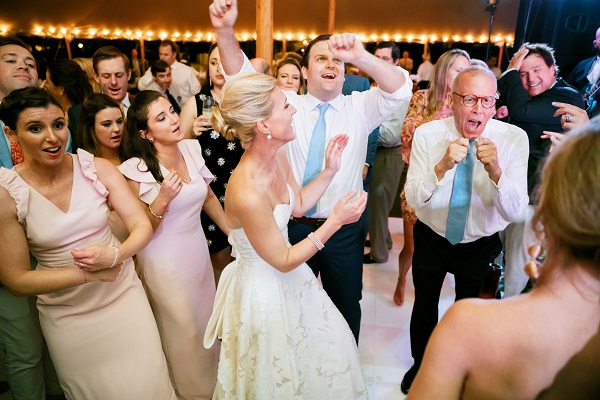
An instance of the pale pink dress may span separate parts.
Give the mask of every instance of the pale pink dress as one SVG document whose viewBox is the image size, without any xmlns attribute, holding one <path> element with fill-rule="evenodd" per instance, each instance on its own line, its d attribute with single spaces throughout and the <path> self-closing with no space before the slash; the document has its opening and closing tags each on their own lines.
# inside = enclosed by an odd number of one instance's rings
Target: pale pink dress
<svg viewBox="0 0 600 400">
<path fill-rule="evenodd" d="M 184 140 L 178 144 L 187 165 L 191 183 L 183 185 L 182 190 L 169 204 L 168 211 L 157 228 L 149 245 L 137 255 L 137 262 L 159 329 L 173 384 L 179 399 L 211 399 L 216 382 L 218 352 L 216 348 L 204 349 L 203 338 L 211 313 L 216 291 L 214 277 L 206 240 L 200 221 L 200 211 L 206 197 L 209 183 L 213 180 L 213 176 L 205 165 L 200 146 L 196 140 Z M 138 158 L 131 158 L 118 167 L 126 177 L 140 184 L 139 197 L 144 203 L 150 204 L 158 195 L 160 187 L 150 172 L 146 171 L 145 163 Z M 167 176 L 169 171 L 161 165 L 162 176 Z"/>
<path fill-rule="evenodd" d="M 135 273 L 132 258 L 124 261 L 121 273 L 115 282 L 95 282 L 45 295 L 39 295 L 37 303 L 42 328 L 63 389 L 68 399 L 89 400 L 175 399 L 156 324 L 140 281 Z M 119 243 L 109 229 L 108 218 L 107 190 L 97 178 L 92 154 L 78 149 L 78 154 L 70 156 L 73 160 L 73 185 L 69 210 L 65 213 L 31 187 L 13 170 L 0 169 L 0 183 L 16 201 L 18 220 L 24 227 L 30 251 L 38 260 L 37 270 L 49 269 L 74 268 L 71 249 L 95 246 L 115 246 Z"/>
</svg>

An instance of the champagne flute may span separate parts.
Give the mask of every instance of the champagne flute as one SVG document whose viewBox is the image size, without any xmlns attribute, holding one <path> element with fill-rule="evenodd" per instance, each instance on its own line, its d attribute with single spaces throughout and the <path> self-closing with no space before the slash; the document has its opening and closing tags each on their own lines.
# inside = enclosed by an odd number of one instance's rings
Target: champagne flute
<svg viewBox="0 0 600 400">
<path fill-rule="evenodd" d="M 212 96 L 205 96 L 207 97 L 203 100 L 202 109 L 202 115 L 210 117 L 212 113 L 211 109 L 214 105 L 214 100 Z"/>
</svg>

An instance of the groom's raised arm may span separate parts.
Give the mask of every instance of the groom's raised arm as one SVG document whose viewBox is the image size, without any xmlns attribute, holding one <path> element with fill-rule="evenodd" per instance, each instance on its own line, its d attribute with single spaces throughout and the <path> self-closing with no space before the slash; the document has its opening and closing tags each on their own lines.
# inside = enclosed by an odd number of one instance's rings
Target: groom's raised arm
<svg viewBox="0 0 600 400">
<path fill-rule="evenodd" d="M 225 74 L 231 76 L 237 74 L 241 69 L 244 63 L 244 55 L 235 36 L 234 25 L 238 15 L 237 0 L 214 0 L 209 8 L 209 12 L 212 24 L 216 32 L 217 42 L 220 54 L 222 67 Z"/>
</svg>

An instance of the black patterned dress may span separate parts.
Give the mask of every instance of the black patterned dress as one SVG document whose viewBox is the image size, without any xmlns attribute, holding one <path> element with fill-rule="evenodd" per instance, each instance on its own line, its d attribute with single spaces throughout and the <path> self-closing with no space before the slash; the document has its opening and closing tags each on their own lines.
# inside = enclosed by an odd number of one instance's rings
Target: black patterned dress
<svg viewBox="0 0 600 400">
<path fill-rule="evenodd" d="M 202 155 L 208 168 L 214 174 L 214 180 L 211 182 L 210 187 L 219 200 L 223 207 L 225 198 L 225 193 L 228 181 L 231 174 L 239 162 L 243 152 L 241 145 L 238 139 L 230 141 L 225 139 L 221 134 L 211 129 L 197 137 L 202 149 Z M 201 213 L 201 222 L 207 241 L 209 252 L 212 254 L 224 249 L 229 245 L 227 237 L 203 210 Z M 202 99 L 207 95 L 211 95 L 209 90 L 195 95 L 197 111 L 197 115 L 202 115 Z"/>
</svg>

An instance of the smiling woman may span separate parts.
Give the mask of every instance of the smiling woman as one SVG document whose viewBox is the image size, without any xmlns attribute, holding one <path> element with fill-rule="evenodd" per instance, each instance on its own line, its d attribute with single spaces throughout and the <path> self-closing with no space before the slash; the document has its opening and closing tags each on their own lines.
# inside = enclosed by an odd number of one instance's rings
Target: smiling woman
<svg viewBox="0 0 600 400">
<path fill-rule="evenodd" d="M 3 206 L 0 216 L 0 281 L 16 295 L 37 295 L 41 326 L 66 397 L 70 399 L 94 399 L 107 397 L 112 399 L 155 398 L 175 399 L 155 323 L 141 283 L 135 273 L 131 257 L 147 244 L 151 236 L 151 226 L 123 179 L 114 166 L 82 150 L 75 155 L 64 154 L 68 134 L 64 113 L 55 99 L 43 89 L 27 88 L 13 91 L 0 105 L 0 118 L 6 123 L 5 132 L 19 143 L 26 159 L 12 170 L 0 168 L 0 202 Z M 115 209 L 131 233 L 127 240 L 120 244 L 109 229 L 107 200 L 114 201 L 118 198 Z M 29 252 L 37 259 L 37 268 L 31 271 Z"/>
</svg>

